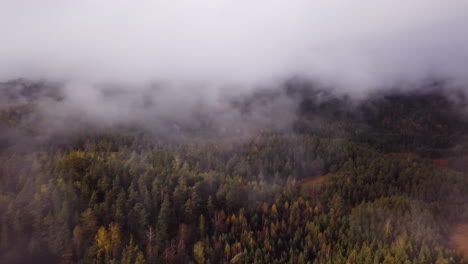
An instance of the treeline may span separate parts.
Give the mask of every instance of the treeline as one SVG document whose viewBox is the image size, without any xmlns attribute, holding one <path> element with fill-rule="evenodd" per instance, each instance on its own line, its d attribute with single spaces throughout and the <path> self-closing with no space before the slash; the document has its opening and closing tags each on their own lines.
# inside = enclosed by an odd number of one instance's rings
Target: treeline
<svg viewBox="0 0 468 264">
<path fill-rule="evenodd" d="M 88 131 L 52 136 L 27 148 L 28 142 L 35 142 L 38 131 L 21 120 L 35 108 L 20 106 L 2 109 L 0 131 L 4 141 L 0 148 L 0 263 L 272 263 L 418 263 L 468 263 L 468 258 L 452 250 L 448 241 L 452 225 L 468 221 L 468 180 L 465 168 L 459 164 L 468 153 L 463 141 L 466 136 L 465 123 L 454 117 L 446 100 L 431 96 L 392 97 L 372 101 L 358 109 L 334 99 L 322 101 L 306 100 L 300 106 L 292 131 L 263 131 L 249 138 L 199 138 L 179 142 L 162 138 L 138 128 Z M 447 160 L 445 167 L 433 163 L 433 157 Z"/>
<path fill-rule="evenodd" d="M 18 155 L 2 155 L 1 216 L 1 252 L 7 262 L 43 259 L 50 262 L 81 263 L 368 263 L 448 263 L 462 259 L 445 244 L 449 225 L 466 216 L 466 196 L 464 192 L 468 187 L 468 179 L 462 174 L 435 167 L 428 160 L 389 156 L 339 139 L 322 139 L 312 136 L 261 135 L 248 142 L 202 142 L 190 145 L 144 146 L 123 137 L 102 136 L 94 141 L 92 137 L 67 149 L 62 148 Z M 301 184 L 301 179 L 326 174 L 325 181 L 312 188 Z"/>
</svg>

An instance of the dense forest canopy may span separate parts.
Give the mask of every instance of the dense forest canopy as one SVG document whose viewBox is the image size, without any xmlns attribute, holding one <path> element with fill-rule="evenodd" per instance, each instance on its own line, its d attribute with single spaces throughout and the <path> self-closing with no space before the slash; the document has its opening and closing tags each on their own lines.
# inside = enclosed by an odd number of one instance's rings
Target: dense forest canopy
<svg viewBox="0 0 468 264">
<path fill-rule="evenodd" d="M 410 92 L 386 91 L 358 101 L 304 84 L 289 83 L 282 88 L 263 91 L 226 101 L 236 118 L 220 121 L 202 109 L 183 119 L 149 119 L 133 123 L 96 124 L 78 116 L 59 127 L 43 109 L 48 105 L 61 104 L 60 84 L 17 81 L 1 83 L 0 96 L 0 247 L 0 263 L 159 263 L 380 263 L 468 263 L 468 259 L 451 241 L 456 225 L 468 224 L 468 123 L 464 115 L 464 100 L 455 101 L 435 85 Z"/>
</svg>

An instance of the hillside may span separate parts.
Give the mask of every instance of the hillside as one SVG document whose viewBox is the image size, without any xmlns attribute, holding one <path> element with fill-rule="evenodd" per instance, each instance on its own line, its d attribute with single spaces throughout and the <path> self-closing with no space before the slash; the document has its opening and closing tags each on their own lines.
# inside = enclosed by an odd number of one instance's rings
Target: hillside
<svg viewBox="0 0 468 264">
<path fill-rule="evenodd" d="M 468 224 L 468 171 L 463 161 L 468 157 L 468 126 L 461 107 L 437 90 L 409 93 L 390 92 L 373 96 L 358 102 L 318 90 L 289 88 L 287 95 L 299 102 L 289 127 L 270 125 L 244 133 L 237 132 L 231 127 L 220 127 L 202 114 L 187 123 L 179 122 L 163 131 L 130 124 L 100 127 L 89 124 L 69 130 L 46 131 L 41 105 L 62 99 L 38 88 L 16 85 L 10 97 L 11 104 L 0 109 L 0 259 L 0 263 L 294 263 L 468 263 L 465 249 L 450 242 L 456 232 L 456 241 L 468 241 L 466 234 L 458 230 Z M 232 102 L 233 107 L 246 115 L 253 106 L 275 102 L 276 92 L 266 92 Z"/>
</svg>

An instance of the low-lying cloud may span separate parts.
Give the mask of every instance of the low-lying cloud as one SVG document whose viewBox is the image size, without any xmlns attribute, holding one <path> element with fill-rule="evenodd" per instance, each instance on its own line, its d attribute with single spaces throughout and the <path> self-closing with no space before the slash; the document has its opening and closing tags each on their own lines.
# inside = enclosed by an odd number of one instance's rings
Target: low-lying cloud
<svg viewBox="0 0 468 264">
<path fill-rule="evenodd" d="M 147 1 L 103 0 L 63 1 L 53 0 L 35 1 L 18 0 L 0 2 L 0 33 L 2 37 L 0 53 L 0 75 L 2 79 L 22 77 L 63 79 L 89 83 L 104 82 L 146 83 L 150 82 L 205 83 L 207 87 L 222 87 L 225 83 L 242 85 L 272 82 L 295 75 L 305 75 L 327 82 L 359 87 L 372 87 L 395 81 L 410 81 L 435 75 L 462 80 L 466 80 L 468 61 L 468 35 L 466 31 L 468 24 L 468 2 L 460 0 L 373 1 L 369 0 L 348 2 L 333 0 L 255 0 Z"/>
<path fill-rule="evenodd" d="M 65 98 L 61 105 L 47 110 L 55 115 L 68 115 L 67 109 L 101 120 L 128 119 L 157 114 L 163 116 L 178 112 L 188 113 L 196 105 L 207 105 L 216 109 L 225 97 L 252 93 L 258 87 L 275 87 L 292 77 L 301 77 L 356 96 L 362 96 L 378 88 L 412 84 L 431 79 L 443 79 L 459 86 L 467 83 L 468 79 L 468 2 L 463 0 L 417 0 L 413 1 L 395 0 L 340 1 L 336 0 L 199 0 L 158 0 L 154 1 L 94 0 L 69 1 L 55 0 L 30 1 L 24 0 L 0 1 L 0 81 L 18 78 L 48 80 L 65 84 L 64 92 Z M 145 109 L 154 109 L 150 114 Z M 105 95 L 110 91 L 112 96 Z"/>
</svg>

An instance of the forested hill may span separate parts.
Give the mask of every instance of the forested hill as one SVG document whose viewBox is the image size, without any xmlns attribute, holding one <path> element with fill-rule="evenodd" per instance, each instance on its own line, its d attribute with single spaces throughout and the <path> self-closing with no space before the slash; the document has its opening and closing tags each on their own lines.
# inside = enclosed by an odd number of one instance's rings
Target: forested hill
<svg viewBox="0 0 468 264">
<path fill-rule="evenodd" d="M 204 118 L 175 126 L 164 132 L 127 124 L 103 128 L 88 126 L 74 130 L 44 131 L 44 117 L 38 110 L 45 101 L 61 101 L 59 97 L 19 82 L 12 88 L 2 90 L 2 96 L 16 94 L 0 111 L 0 263 L 336 263 L 439 263 L 468 263 L 453 237 L 457 225 L 468 224 L 468 147 L 468 128 L 461 101 L 456 102 L 439 92 L 385 93 L 357 101 L 320 91 L 293 89 L 286 93 L 299 102 L 288 127 L 267 126 L 247 135 L 221 127 L 199 124 Z M 247 115 L 251 106 L 275 98 L 276 93 L 263 93 L 233 104 L 234 108 Z"/>
</svg>

